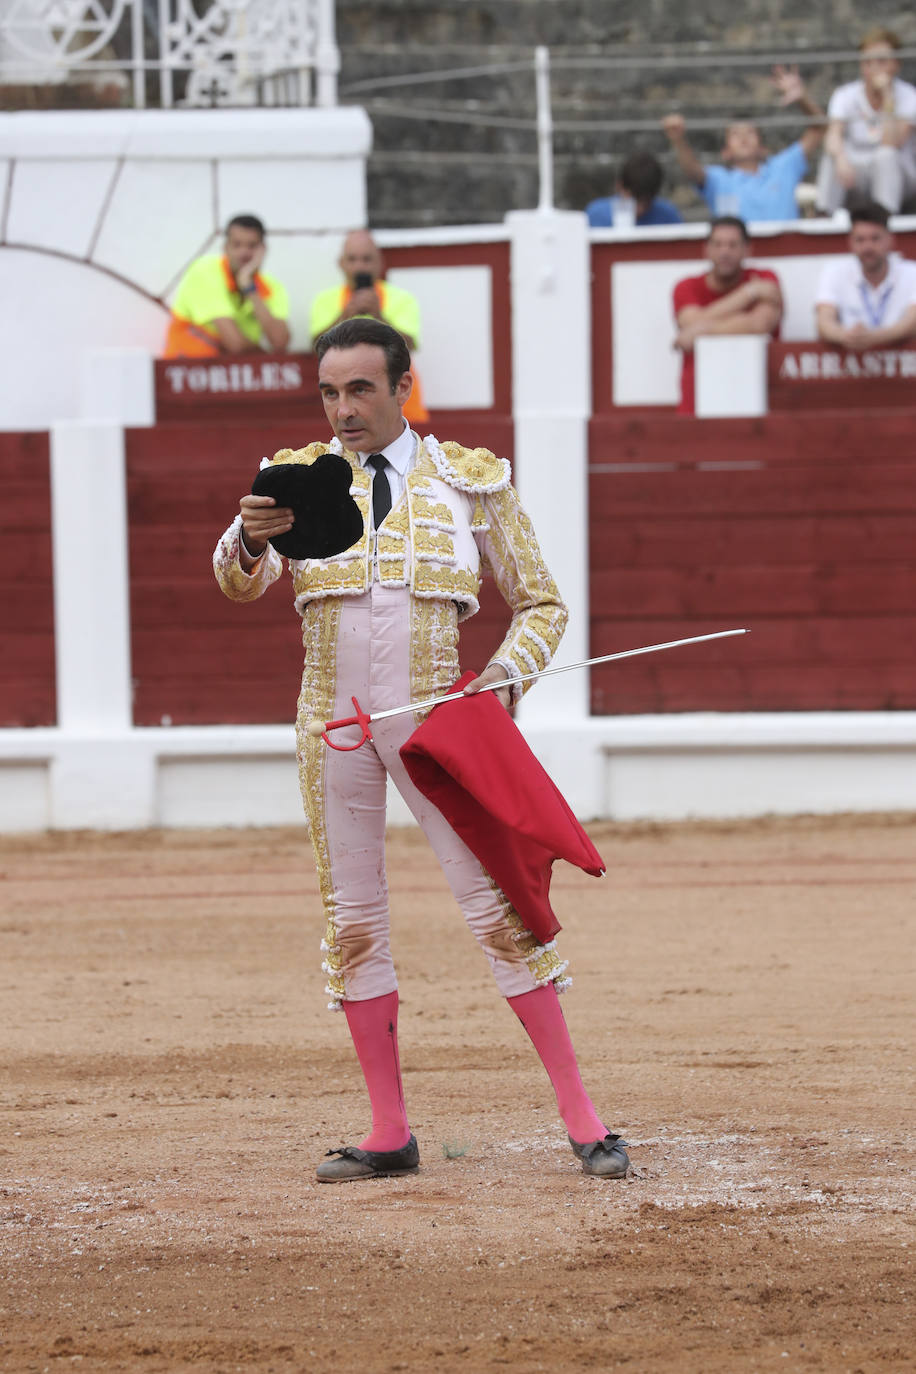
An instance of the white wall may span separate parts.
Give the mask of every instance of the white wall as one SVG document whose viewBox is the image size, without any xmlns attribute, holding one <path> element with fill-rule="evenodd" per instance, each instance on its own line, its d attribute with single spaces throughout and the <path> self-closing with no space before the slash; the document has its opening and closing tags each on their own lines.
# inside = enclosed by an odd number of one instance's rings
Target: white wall
<svg viewBox="0 0 916 1374">
<path fill-rule="evenodd" d="M 184 269 L 200 253 L 217 249 L 225 222 L 235 213 L 257 213 L 269 227 L 267 268 L 282 280 L 291 294 L 293 346 L 308 346 L 308 306 L 314 294 L 337 277 L 336 259 L 341 233 L 366 221 L 365 164 L 371 145 L 370 123 L 361 108 L 277 109 L 216 111 L 101 111 L 0 114 L 0 226 L 0 291 L 5 318 L 21 322 L 0 335 L 0 429 L 42 428 L 77 415 L 80 350 L 94 346 L 144 346 L 157 353 L 165 336 L 167 304 Z"/>
<path fill-rule="evenodd" d="M 842 713 L 700 714 L 573 720 L 562 714 L 524 726 L 526 739 L 577 815 L 582 819 L 657 820 L 916 810 L 916 712 Z M 140 729 L 106 735 L 65 735 L 51 729 L 0 731 L 0 833 L 60 828 L 132 829 L 153 826 L 301 824 L 293 727 L 285 726 Z M 396 825 L 413 823 L 405 804 L 392 792 L 388 821 Z"/>
<path fill-rule="evenodd" d="M 5 319 L 20 323 L 0 331 L 0 430 L 47 429 L 58 419 L 74 418 L 80 414 L 80 381 L 82 358 L 92 349 L 116 343 L 154 353 L 161 348 L 167 315 L 163 308 L 121 280 L 91 269 L 71 259 L 6 247 L 0 249 L 0 298 Z"/>
<path fill-rule="evenodd" d="M 492 269 L 484 265 L 400 268 L 388 270 L 387 278 L 394 284 L 413 293 L 420 304 L 422 331 L 421 346 L 415 352 L 426 405 L 435 408 L 489 408 L 494 402 L 492 333 L 491 319 Z"/>
</svg>

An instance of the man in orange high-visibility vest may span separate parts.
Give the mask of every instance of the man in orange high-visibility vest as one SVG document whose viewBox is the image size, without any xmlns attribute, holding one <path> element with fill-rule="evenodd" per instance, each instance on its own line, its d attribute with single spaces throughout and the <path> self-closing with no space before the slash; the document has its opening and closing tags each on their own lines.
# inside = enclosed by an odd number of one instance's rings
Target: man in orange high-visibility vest
<svg viewBox="0 0 916 1374">
<path fill-rule="evenodd" d="M 358 316 L 371 316 L 389 325 L 401 334 L 411 353 L 420 347 L 420 312 L 418 300 L 409 292 L 383 279 L 383 257 L 369 230 L 354 230 L 346 236 L 338 263 L 346 278 L 345 284 L 323 290 L 313 301 L 310 316 L 310 330 L 312 342 L 338 322 Z M 411 423 L 428 420 L 428 412 L 423 402 L 415 365 L 412 369 L 413 390 L 404 407 L 403 415 Z"/>
<path fill-rule="evenodd" d="M 186 271 L 176 291 L 164 352 L 165 357 L 212 356 L 264 350 L 275 353 L 285 352 L 290 342 L 288 293 L 279 281 L 261 270 L 266 253 L 266 232 L 263 223 L 253 215 L 235 216 L 227 226 L 223 253 L 206 255 L 194 261 Z"/>
</svg>

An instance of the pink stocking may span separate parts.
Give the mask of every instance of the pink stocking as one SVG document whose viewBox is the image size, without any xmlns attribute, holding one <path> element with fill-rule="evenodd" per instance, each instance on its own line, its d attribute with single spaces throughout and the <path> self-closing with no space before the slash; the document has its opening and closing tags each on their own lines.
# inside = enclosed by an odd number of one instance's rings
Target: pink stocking
<svg viewBox="0 0 916 1374">
<path fill-rule="evenodd" d="M 386 995 L 362 1001 L 344 1001 L 343 1006 L 351 1035 L 368 1090 L 372 1113 L 372 1130 L 358 1148 L 375 1151 L 398 1150 L 408 1143 L 410 1132 L 404 1103 L 397 1040 L 398 992 L 394 991 Z"/>
<path fill-rule="evenodd" d="M 581 1144 L 603 1138 L 607 1132 L 584 1088 L 578 1069 L 575 1053 L 555 988 L 549 984 L 527 993 L 508 998 L 508 1002 L 526 1030 L 547 1072 L 555 1092 L 560 1114 L 571 1138 Z"/>
</svg>

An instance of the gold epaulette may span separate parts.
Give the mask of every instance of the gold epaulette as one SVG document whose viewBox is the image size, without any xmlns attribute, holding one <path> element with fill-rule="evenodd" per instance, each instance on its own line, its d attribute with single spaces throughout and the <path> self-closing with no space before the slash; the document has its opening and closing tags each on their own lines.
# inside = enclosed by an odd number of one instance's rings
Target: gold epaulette
<svg viewBox="0 0 916 1374">
<path fill-rule="evenodd" d="M 450 484 L 466 492 L 483 494 L 496 492 L 508 486 L 510 479 L 510 466 L 507 460 L 496 457 L 492 452 L 484 448 L 468 449 L 454 441 L 448 441 L 439 445 L 441 461 L 433 454 L 434 461 L 441 477 Z"/>
<path fill-rule="evenodd" d="M 274 464 L 292 463 L 309 465 L 315 462 L 317 458 L 329 451 L 329 445 L 321 442 L 314 442 L 303 448 L 295 450 L 287 448 L 282 449 L 276 452 L 270 462 Z"/>
</svg>

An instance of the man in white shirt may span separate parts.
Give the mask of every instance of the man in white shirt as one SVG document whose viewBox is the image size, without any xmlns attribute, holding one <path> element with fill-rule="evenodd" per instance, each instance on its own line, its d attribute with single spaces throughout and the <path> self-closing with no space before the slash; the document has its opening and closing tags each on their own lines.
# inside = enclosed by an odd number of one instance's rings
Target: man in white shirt
<svg viewBox="0 0 916 1374">
<path fill-rule="evenodd" d="M 859 45 L 861 78 L 837 88 L 830 99 L 825 149 L 819 168 L 817 184 L 817 205 L 830 215 L 842 205 L 848 193 L 855 188 L 886 207 L 890 213 L 898 213 L 905 198 L 916 192 L 916 87 L 898 78 L 900 38 L 890 30 L 875 27 L 866 33 Z"/>
<path fill-rule="evenodd" d="M 857 351 L 886 347 L 916 338 L 916 264 L 892 252 L 894 240 L 888 228 L 888 216 L 882 205 L 864 202 L 851 212 L 850 256 L 830 263 L 823 269 L 816 300 L 817 333 L 821 340 Z"/>
</svg>

